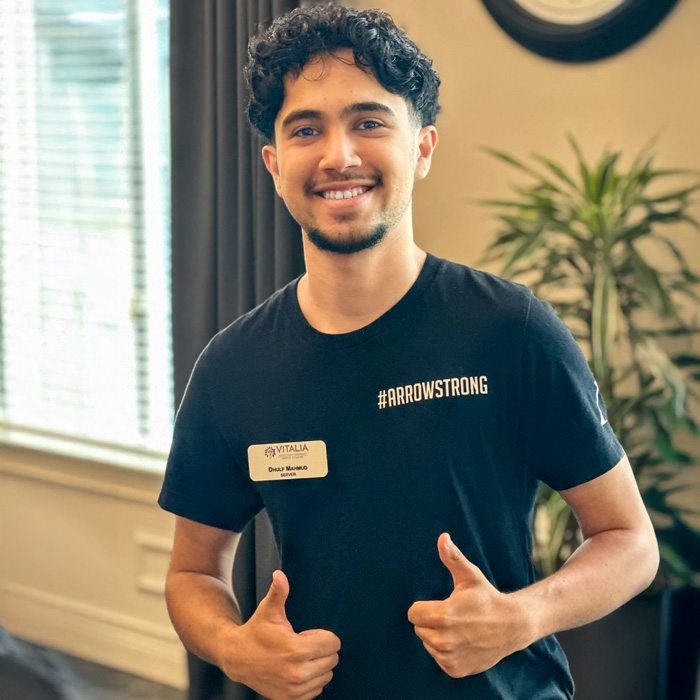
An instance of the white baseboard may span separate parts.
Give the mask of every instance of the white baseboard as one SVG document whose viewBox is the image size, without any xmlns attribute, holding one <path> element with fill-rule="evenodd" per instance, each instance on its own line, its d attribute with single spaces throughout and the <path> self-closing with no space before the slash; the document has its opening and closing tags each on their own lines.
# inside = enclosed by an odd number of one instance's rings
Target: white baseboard
<svg viewBox="0 0 700 700">
<path fill-rule="evenodd" d="M 187 688 L 186 653 L 173 629 L 75 600 L 25 586 L 0 583 L 0 623 L 17 637 L 115 668 L 180 689 Z"/>
</svg>

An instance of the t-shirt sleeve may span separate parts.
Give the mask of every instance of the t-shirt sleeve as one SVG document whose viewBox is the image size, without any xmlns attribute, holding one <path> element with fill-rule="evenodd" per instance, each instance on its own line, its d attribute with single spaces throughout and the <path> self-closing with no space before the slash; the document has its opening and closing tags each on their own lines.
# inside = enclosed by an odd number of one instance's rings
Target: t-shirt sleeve
<svg viewBox="0 0 700 700">
<path fill-rule="evenodd" d="M 582 484 L 605 473 L 619 462 L 624 452 L 607 419 L 607 410 L 594 377 L 582 352 L 566 325 L 558 318 L 550 304 L 530 295 L 523 346 L 522 382 L 521 443 L 529 470 L 537 478 L 559 491 Z"/>
<path fill-rule="evenodd" d="M 210 382 L 214 381 L 208 355 L 209 345 L 197 360 L 176 416 L 172 442 L 168 458 L 164 480 L 158 503 L 165 510 L 197 522 L 219 528 L 240 532 L 263 506 L 259 495 L 242 469 L 235 462 L 230 447 L 221 431 L 209 394 Z"/>
</svg>

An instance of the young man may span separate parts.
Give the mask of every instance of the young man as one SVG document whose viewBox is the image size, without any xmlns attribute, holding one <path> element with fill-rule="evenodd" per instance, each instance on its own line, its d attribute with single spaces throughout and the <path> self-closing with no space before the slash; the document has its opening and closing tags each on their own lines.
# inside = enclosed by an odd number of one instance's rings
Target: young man
<svg viewBox="0 0 700 700">
<path fill-rule="evenodd" d="M 166 589 L 172 622 L 186 647 L 267 698 L 374 700 L 562 700 L 574 696 L 567 662 L 552 633 L 599 619 L 650 585 L 659 562 L 655 537 L 628 462 L 609 425 L 593 376 L 569 332 L 548 306 L 520 285 L 425 253 L 413 241 L 411 199 L 414 182 L 427 176 L 436 142 L 439 79 L 430 62 L 384 12 L 319 6 L 290 13 L 251 42 L 249 118 L 268 141 L 261 154 L 281 196 L 302 230 L 307 272 L 214 337 L 197 362 L 178 414 L 160 505 L 177 515 L 175 543 Z M 530 515 L 539 479 L 559 490 L 580 521 L 585 541 L 559 572 L 536 584 L 531 559 Z M 269 511 L 282 564 L 252 618 L 243 625 L 232 593 L 230 573 L 240 531 L 263 506 Z"/>
</svg>

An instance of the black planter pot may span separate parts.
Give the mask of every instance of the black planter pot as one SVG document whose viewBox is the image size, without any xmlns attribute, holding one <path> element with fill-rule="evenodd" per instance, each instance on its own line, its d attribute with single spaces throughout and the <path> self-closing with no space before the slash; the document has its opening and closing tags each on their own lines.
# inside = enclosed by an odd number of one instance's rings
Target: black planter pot
<svg viewBox="0 0 700 700">
<path fill-rule="evenodd" d="M 674 590 L 666 589 L 659 592 L 644 592 L 601 620 L 582 627 L 561 632 L 556 635 L 567 656 L 576 687 L 575 700 L 696 700 L 700 643 L 700 589 L 683 588 Z"/>
<path fill-rule="evenodd" d="M 696 700 L 698 689 L 698 675 L 700 668 L 700 589 L 687 587 L 671 591 L 667 615 L 667 636 L 664 647 L 667 656 L 662 661 L 662 667 L 666 669 L 666 676 L 661 686 L 666 688 L 660 700 Z"/>
<path fill-rule="evenodd" d="M 662 651 L 664 643 L 663 619 L 669 592 L 639 595 L 604 618 L 579 628 L 561 632 L 556 635 L 567 657 L 576 688 L 575 700 L 659 700 L 659 688 L 663 681 L 660 669 L 660 661 L 664 655 Z"/>
</svg>

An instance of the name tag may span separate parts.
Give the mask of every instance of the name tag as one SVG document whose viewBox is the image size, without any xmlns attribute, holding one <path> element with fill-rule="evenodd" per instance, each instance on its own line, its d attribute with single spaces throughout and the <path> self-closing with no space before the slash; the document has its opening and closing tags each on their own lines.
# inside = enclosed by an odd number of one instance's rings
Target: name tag
<svg viewBox="0 0 700 700">
<path fill-rule="evenodd" d="M 250 478 L 254 481 L 289 480 L 323 477 L 327 475 L 328 469 L 326 446 L 325 442 L 320 440 L 285 443 L 275 443 L 252 445 L 248 447 L 248 457 Z"/>
</svg>

